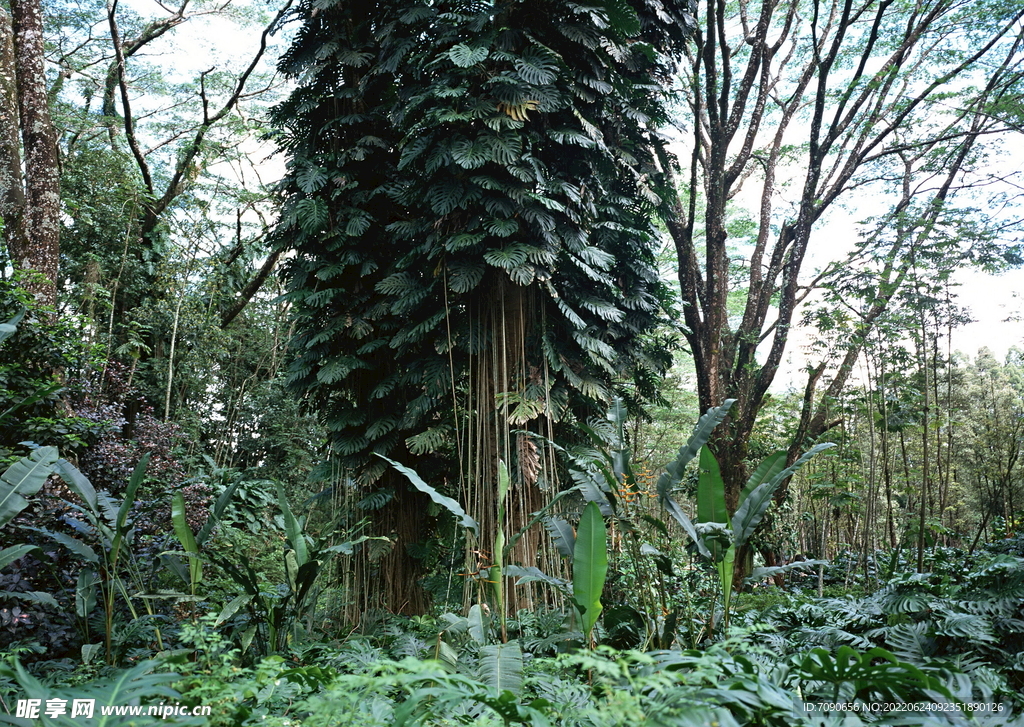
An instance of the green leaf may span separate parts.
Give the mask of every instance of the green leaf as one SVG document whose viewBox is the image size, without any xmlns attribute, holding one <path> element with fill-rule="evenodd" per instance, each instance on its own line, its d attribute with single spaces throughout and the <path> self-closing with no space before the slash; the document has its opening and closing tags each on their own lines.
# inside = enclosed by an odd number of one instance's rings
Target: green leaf
<svg viewBox="0 0 1024 727">
<path fill-rule="evenodd" d="M 436 503 L 447 509 L 459 519 L 460 524 L 472 531 L 474 535 L 479 535 L 479 528 L 477 522 L 466 513 L 456 500 L 439 493 L 436 489 L 425 483 L 415 471 L 400 464 L 378 453 L 374 453 L 379 457 L 387 462 L 406 477 L 415 488 L 428 495 Z"/>
<path fill-rule="evenodd" d="M 220 521 L 232 497 L 241 484 L 242 480 L 237 480 L 230 485 L 219 495 L 209 516 L 200 531 L 196 536 L 197 545 L 202 546 L 209 537 L 217 523 Z"/>
<path fill-rule="evenodd" d="M 457 44 L 448 51 L 448 56 L 457 66 L 465 68 L 481 62 L 489 56 L 489 49 L 485 47 L 471 47 L 465 44 Z"/>
<path fill-rule="evenodd" d="M 833 443 L 822 443 L 815 446 L 799 458 L 792 466 L 780 471 L 766 481 L 754 488 L 738 508 L 732 519 L 733 523 L 733 543 L 738 548 L 745 544 L 763 518 L 764 514 L 769 506 L 774 493 L 784 480 L 792 474 L 818 453 L 835 446 Z"/>
<path fill-rule="evenodd" d="M 277 484 L 278 501 L 284 520 L 285 530 L 296 559 L 296 570 L 309 561 L 308 546 L 303 532 L 289 505 L 282 484 Z"/>
<path fill-rule="evenodd" d="M 467 627 L 471 638 L 479 644 L 485 644 L 489 639 L 490 628 L 489 621 L 483 611 L 482 607 L 478 604 L 474 604 L 469 610 Z"/>
<path fill-rule="evenodd" d="M 140 459 L 133 472 L 124 494 L 122 502 L 118 510 L 115 523 L 114 536 L 111 543 L 110 556 L 113 562 L 117 561 L 122 542 L 127 533 L 127 518 L 134 504 L 137 492 L 145 478 L 145 471 L 150 458 L 150 453 L 146 453 Z"/>
<path fill-rule="evenodd" d="M 720 586 L 722 591 L 723 609 L 727 626 L 730 612 L 731 597 L 734 573 L 734 566 L 736 551 L 736 545 L 730 545 L 726 550 L 723 557 L 716 564 L 720 579 Z"/>
<path fill-rule="evenodd" d="M 743 502 L 756 487 L 774 477 L 785 468 L 785 463 L 787 454 L 785 450 L 781 450 L 764 459 L 758 466 L 749 478 L 742 491 L 737 504 L 742 504 Z"/>
<path fill-rule="evenodd" d="M 315 234 L 325 227 L 329 217 L 329 210 L 324 200 L 318 198 L 314 199 L 307 198 L 299 201 L 295 208 L 296 217 L 300 228 L 308 234 Z"/>
<path fill-rule="evenodd" d="M 97 494 L 91 482 L 75 467 L 65 459 L 58 459 L 55 465 L 55 470 L 72 491 L 76 493 L 93 512 L 97 512 Z"/>
<path fill-rule="evenodd" d="M 513 640 L 503 644 L 496 644 L 485 646 L 480 649 L 477 676 L 480 681 L 499 692 L 508 691 L 516 695 L 521 694 L 523 682 L 523 656 L 518 641 Z"/>
<path fill-rule="evenodd" d="M 622 36 L 629 37 L 639 35 L 641 28 L 639 17 L 633 7 L 625 0 L 604 0 L 598 4 L 606 11 L 610 26 Z"/>
<path fill-rule="evenodd" d="M 28 310 L 24 308 L 16 314 L 10 319 L 6 323 L 0 324 L 0 342 L 5 340 L 16 332 L 18 323 L 22 320 Z"/>
<path fill-rule="evenodd" d="M 186 553 L 196 556 L 189 559 L 189 584 L 193 590 L 202 581 L 202 564 L 199 558 L 199 549 L 192 530 L 187 521 L 185 500 L 181 492 L 177 492 L 173 495 L 171 507 L 171 517 L 174 530 Z"/>
<path fill-rule="evenodd" d="M 737 400 L 727 399 L 721 406 L 710 409 L 700 418 L 693 432 L 685 445 L 678 450 L 677 458 L 665 466 L 666 471 L 659 478 L 657 485 L 658 494 L 663 500 L 670 497 L 671 490 L 677 485 L 682 478 L 686 465 L 699 454 L 700 450 L 708 441 L 712 432 L 727 416 L 730 409 Z"/>
<path fill-rule="evenodd" d="M 7 547 L 0 551 L 0 570 L 12 562 L 24 556 L 30 552 L 37 549 L 38 546 L 27 544 L 18 545 Z"/>
<path fill-rule="evenodd" d="M 96 594 L 98 582 L 98 578 L 95 572 L 90 570 L 82 570 L 79 575 L 77 582 L 75 593 L 75 603 L 76 613 L 78 617 L 83 619 L 87 618 L 92 611 L 96 604 Z"/>
<path fill-rule="evenodd" d="M 682 478 L 686 466 L 700 451 L 704 447 L 715 427 L 725 419 L 735 400 L 727 399 L 721 406 L 710 409 L 701 417 L 687 442 L 679 451 L 675 460 L 667 464 L 657 483 L 657 491 L 661 504 L 680 525 L 695 544 L 702 555 L 709 558 L 711 554 L 689 518 L 671 497 L 672 490 Z"/>
<path fill-rule="evenodd" d="M 544 520 L 545 526 L 549 533 L 553 543 L 561 556 L 572 559 L 575 547 L 575 535 L 571 526 L 563 518 L 556 516 L 552 516 Z"/>
<path fill-rule="evenodd" d="M 527 83 L 533 85 L 546 85 L 556 81 L 558 68 L 553 57 L 548 54 L 540 52 L 538 48 L 523 54 L 520 58 L 516 59 L 514 65 L 519 76 Z"/>
<path fill-rule="evenodd" d="M 37 493 L 53 470 L 53 466 L 59 457 L 56 447 L 42 447 L 33 451 L 30 455 L 19 460 L 10 466 L 0 477 L 0 527 L 4 526 L 29 505 L 27 498 Z"/>
<path fill-rule="evenodd" d="M 698 521 L 703 522 L 723 523 L 729 525 L 730 521 L 725 501 L 725 486 L 717 460 L 709 448 L 705 445 L 700 451 L 697 497 Z"/>
<path fill-rule="evenodd" d="M 49 593 L 37 591 L 21 592 L 16 593 L 12 592 L 9 595 L 14 598 L 21 600 L 47 605 L 59 609 L 61 605 Z"/>
<path fill-rule="evenodd" d="M 99 557 L 95 551 L 89 546 L 81 541 L 67 535 L 63 533 L 48 531 L 44 529 L 30 528 L 47 535 L 54 540 L 64 546 L 87 562 L 95 564 L 99 564 Z"/>
<path fill-rule="evenodd" d="M 588 640 L 602 610 L 601 598 L 608 569 L 606 527 L 597 502 L 590 502 L 583 511 L 574 546 L 573 587 L 574 599 L 581 612 L 582 618 L 582 629 Z"/>
<path fill-rule="evenodd" d="M 309 163 L 303 163 L 295 174 L 295 180 L 297 185 L 301 191 L 307 194 L 311 194 L 324 186 L 328 180 L 329 176 L 323 168 Z"/>
<path fill-rule="evenodd" d="M 507 577 L 518 578 L 517 585 L 532 582 L 542 582 L 552 586 L 561 592 L 571 597 L 572 593 L 572 585 L 564 580 L 544 573 L 538 568 L 531 566 L 525 566 L 509 565 L 504 568 L 504 572 Z"/>
</svg>

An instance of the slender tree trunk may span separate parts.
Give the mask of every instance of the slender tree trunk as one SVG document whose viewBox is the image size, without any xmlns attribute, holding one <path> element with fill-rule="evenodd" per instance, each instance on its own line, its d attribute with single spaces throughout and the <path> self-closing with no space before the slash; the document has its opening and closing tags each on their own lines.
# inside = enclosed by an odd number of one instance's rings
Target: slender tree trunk
<svg viewBox="0 0 1024 727">
<path fill-rule="evenodd" d="M 923 572 L 925 540 L 926 510 L 929 491 L 929 476 L 930 472 L 929 453 L 929 416 L 930 400 L 927 352 L 927 333 L 922 313 L 922 352 L 924 357 L 922 369 L 925 377 L 923 389 L 924 398 L 922 413 L 922 474 L 918 530 L 917 573 Z"/>
<path fill-rule="evenodd" d="M 25 215 L 26 204 L 19 135 L 19 118 L 15 52 L 13 29 L 11 15 L 0 5 L 0 217 L 4 224 L 4 235 L 8 252 L 12 260 L 16 260 L 16 252 L 28 250 L 29 244 Z"/>
<path fill-rule="evenodd" d="M 14 34 L 15 74 L 20 112 L 20 123 L 25 159 L 25 222 L 27 237 L 22 248 L 17 235 L 8 239 L 9 251 L 16 268 L 37 271 L 42 277 L 27 281 L 25 286 L 41 302 L 55 307 L 59 261 L 60 211 L 59 171 L 55 131 L 49 111 L 44 62 L 42 7 L 39 0 L 11 0 L 11 6 Z"/>
</svg>

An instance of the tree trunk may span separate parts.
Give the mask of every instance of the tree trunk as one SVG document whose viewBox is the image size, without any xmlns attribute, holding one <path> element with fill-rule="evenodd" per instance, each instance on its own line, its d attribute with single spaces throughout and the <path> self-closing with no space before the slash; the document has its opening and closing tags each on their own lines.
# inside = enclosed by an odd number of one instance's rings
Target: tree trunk
<svg viewBox="0 0 1024 727">
<path fill-rule="evenodd" d="M 21 248 L 17 236 L 9 239 L 10 253 L 15 266 L 23 270 L 34 270 L 43 277 L 25 281 L 25 287 L 41 302 L 55 307 L 59 258 L 60 214 L 59 171 L 55 132 L 48 105 L 44 59 L 42 10 L 40 0 L 11 0 L 14 33 L 15 69 L 25 161 L 25 223 L 27 235 Z"/>
<path fill-rule="evenodd" d="M 0 217 L 3 221 L 6 246 L 12 262 L 17 259 L 16 252 L 24 251 L 29 247 L 27 227 L 25 217 L 25 197 L 19 136 L 19 118 L 15 52 L 12 21 L 11 17 L 4 8 L 0 6 Z"/>
</svg>

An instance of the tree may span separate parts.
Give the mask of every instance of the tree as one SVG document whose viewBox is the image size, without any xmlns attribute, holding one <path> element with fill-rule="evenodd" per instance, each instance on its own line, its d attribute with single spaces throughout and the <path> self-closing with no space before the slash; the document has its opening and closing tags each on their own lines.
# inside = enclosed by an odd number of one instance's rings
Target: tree
<svg viewBox="0 0 1024 727">
<path fill-rule="evenodd" d="M 385 564 L 389 607 L 417 611 L 424 606 L 404 550 L 424 533 L 423 504 L 389 475 L 379 453 L 415 466 L 462 499 L 484 535 L 478 549 L 489 551 L 498 522 L 497 463 L 508 462 L 516 478 L 503 526 L 514 533 L 557 485 L 550 451 L 532 435 L 553 438 L 557 424 L 600 413 L 616 391 L 633 406 L 652 397 L 666 356 L 649 338 L 664 296 L 654 268 L 654 216 L 660 204 L 656 151 L 664 147 L 655 130 L 666 118 L 659 82 L 667 81 L 666 53 L 683 39 L 689 18 L 685 4 L 602 2 L 588 6 L 562 0 L 487 3 L 457 2 L 301 3 L 298 12 L 303 24 L 281 67 L 301 85 L 277 113 L 290 159 L 282 219 L 276 233 L 277 245 L 297 251 L 287 268 L 298 328 L 293 384 L 319 407 L 332 436 L 333 452 L 365 488 L 377 482 L 389 503 L 377 523 L 402 542 Z M 535 566 L 539 536 L 530 534 L 509 557 Z"/>
<path fill-rule="evenodd" d="M 26 285 L 42 303 L 55 307 L 60 237 L 60 198 L 56 135 L 49 109 L 44 62 L 42 6 L 39 0 L 12 0 L 10 16 L 0 7 L 0 86 L 4 92 L 0 105 L 0 123 L 5 128 L 0 134 L 0 213 L 4 220 L 6 242 L 11 260 L 19 269 L 36 271 L 40 276 L 26 280 Z M 21 131 L 24 153 L 24 174 L 16 132 Z"/>
<path fill-rule="evenodd" d="M 853 194 L 895 195 L 898 217 L 914 199 L 920 211 L 919 221 L 898 223 L 900 246 L 889 236 L 891 259 L 884 264 L 860 324 L 870 322 L 873 305 L 888 298 L 900 282 L 908 247 L 926 241 L 945 207 L 953 176 L 942 177 L 945 167 L 959 170 L 980 140 L 1012 127 L 1000 120 L 1020 81 L 1021 8 L 998 3 L 964 4 L 944 0 L 923 5 L 887 0 L 817 2 L 804 0 L 768 1 L 760 3 L 740 2 L 734 15 L 723 3 L 706 4 L 684 74 L 691 119 L 688 168 L 684 180 L 690 191 L 676 206 L 669 227 L 677 252 L 687 337 L 696 365 L 701 409 L 737 398 L 729 423 L 717 430 L 713 444 L 727 485 L 726 500 L 733 511 L 744 480 L 747 443 L 766 394 L 780 367 L 799 305 L 815 282 L 801 279 L 811 248 L 829 245 L 814 234 L 829 210 Z M 752 186 L 758 218 L 755 232 L 741 243 L 741 260 L 730 259 L 725 205 Z M 743 312 L 730 318 L 728 302 L 738 292 L 743 298 Z M 834 270 L 857 264 L 857 251 Z M 820 434 L 825 421 L 804 430 Z M 937 179 L 939 193 L 924 182 Z M 760 361 L 756 354 L 762 345 L 767 349 Z"/>
</svg>

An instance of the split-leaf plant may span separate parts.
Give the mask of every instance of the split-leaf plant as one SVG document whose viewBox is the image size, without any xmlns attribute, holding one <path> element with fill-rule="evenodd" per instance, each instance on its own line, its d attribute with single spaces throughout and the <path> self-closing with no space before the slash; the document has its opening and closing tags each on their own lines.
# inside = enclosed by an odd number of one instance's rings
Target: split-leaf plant
<svg viewBox="0 0 1024 727">
<path fill-rule="evenodd" d="M 656 271 L 657 209 L 676 192 L 661 185 L 667 152 L 658 128 L 669 117 L 662 83 L 673 76 L 673 57 L 693 26 L 690 0 L 635 4 L 608 0 L 587 4 L 557 0 L 493 4 L 462 0 L 446 4 L 329 2 L 299 2 L 296 41 L 281 63 L 282 70 L 299 80 L 295 92 L 275 113 L 289 157 L 280 222 L 272 237 L 277 248 L 294 250 L 285 267 L 297 331 L 289 382 L 319 408 L 340 461 L 362 485 L 393 477 L 373 453 L 404 459 L 431 453 L 449 482 L 471 490 L 464 507 L 486 532 L 493 532 L 498 485 L 493 463 L 502 458 L 523 486 L 515 507 L 506 507 L 506 534 L 518 530 L 543 503 L 543 489 L 516 464 L 510 424 L 555 439 L 556 429 L 596 413 L 617 389 L 636 406 L 653 399 L 671 348 L 654 333 L 669 297 Z M 403 528 L 419 532 L 422 511 L 405 488 L 395 490 Z M 520 539 L 517 560 L 535 566 L 537 540 Z M 397 600 L 400 578 L 388 578 L 381 598 Z M 506 607 L 514 611 L 514 594 L 505 593 Z M 458 439 L 462 470 L 453 452 Z"/>
</svg>

